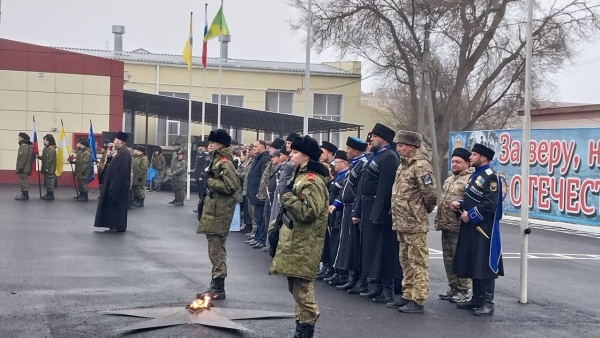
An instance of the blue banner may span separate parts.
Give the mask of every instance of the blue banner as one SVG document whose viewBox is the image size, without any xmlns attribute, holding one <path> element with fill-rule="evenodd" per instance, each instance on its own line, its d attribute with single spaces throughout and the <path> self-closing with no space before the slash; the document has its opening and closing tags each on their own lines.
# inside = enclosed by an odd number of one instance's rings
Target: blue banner
<svg viewBox="0 0 600 338">
<path fill-rule="evenodd" d="M 600 227 L 600 128 L 582 128 L 578 129 L 534 129 L 531 133 L 529 166 L 530 164 L 529 193 L 526 201 L 532 218 Z M 461 147 L 471 149 L 475 143 L 481 143 L 496 151 L 496 154 L 491 164 L 492 168 L 496 171 L 502 184 L 503 209 L 506 214 L 519 215 L 522 203 L 521 190 L 521 170 L 522 130 L 489 130 L 486 131 L 451 132 L 449 138 L 449 158 L 454 148 Z"/>
<path fill-rule="evenodd" d="M 91 152 L 91 157 L 92 167 L 89 179 L 88 178 L 88 183 L 93 181 L 95 177 L 94 172 L 94 166 L 93 164 L 97 162 L 97 158 L 95 141 L 93 129 L 91 121 L 90 122 L 90 126 L 88 138 L 88 143 L 90 144 Z"/>
</svg>

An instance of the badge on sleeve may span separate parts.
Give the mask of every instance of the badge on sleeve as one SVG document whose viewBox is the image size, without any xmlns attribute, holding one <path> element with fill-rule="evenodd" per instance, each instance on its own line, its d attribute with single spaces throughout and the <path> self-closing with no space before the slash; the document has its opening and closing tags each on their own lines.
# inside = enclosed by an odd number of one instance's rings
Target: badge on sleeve
<svg viewBox="0 0 600 338">
<path fill-rule="evenodd" d="M 308 181 L 314 181 L 315 179 L 314 173 L 308 173 L 307 176 Z"/>
<path fill-rule="evenodd" d="M 495 182 L 490 182 L 490 191 L 494 191 L 493 192 L 497 191 L 497 183 Z"/>
<path fill-rule="evenodd" d="M 227 162 L 227 158 L 223 157 L 221 157 L 220 162 L 224 163 Z"/>
<path fill-rule="evenodd" d="M 426 174 L 421 177 L 422 180 L 424 185 L 427 186 L 433 184 L 433 180 L 430 174 Z"/>
</svg>

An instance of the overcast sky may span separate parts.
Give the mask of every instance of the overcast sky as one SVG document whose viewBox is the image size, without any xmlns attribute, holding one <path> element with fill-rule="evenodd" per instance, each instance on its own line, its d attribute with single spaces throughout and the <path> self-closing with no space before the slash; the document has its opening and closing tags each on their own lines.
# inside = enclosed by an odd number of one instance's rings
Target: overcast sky
<svg viewBox="0 0 600 338">
<path fill-rule="evenodd" d="M 104 49 L 113 47 L 112 24 L 125 25 L 124 50 L 143 48 L 155 53 L 181 54 L 188 34 L 189 12 L 193 10 L 195 37 L 200 35 L 204 25 L 204 3 L 209 2 L 209 24 L 221 4 L 219 0 L 31 0 L 1 0 L 0 37 L 48 46 Z M 288 22 L 294 19 L 295 12 L 282 0 L 225 0 L 225 14 L 232 36 L 229 52 L 230 58 L 305 62 L 305 51 L 302 41 L 306 33 L 292 34 Z M 552 77 L 557 87 L 549 98 L 565 102 L 600 103 L 600 38 L 593 43 L 583 43 L 581 55 L 574 60 L 574 64 Z M 331 51 L 318 55 L 313 51 L 312 62 L 336 61 L 340 57 Z M 218 57 L 218 41 L 210 40 L 208 55 Z M 363 91 L 369 91 L 377 87 L 377 81 L 370 79 L 363 82 Z M 200 55 L 201 50 L 197 41 L 194 55 Z"/>
</svg>

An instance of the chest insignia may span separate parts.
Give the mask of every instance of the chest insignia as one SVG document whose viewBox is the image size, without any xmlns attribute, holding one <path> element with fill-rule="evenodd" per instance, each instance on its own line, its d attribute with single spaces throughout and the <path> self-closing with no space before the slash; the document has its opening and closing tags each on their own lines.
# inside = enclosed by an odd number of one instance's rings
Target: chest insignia
<svg viewBox="0 0 600 338">
<path fill-rule="evenodd" d="M 491 182 L 490 185 L 490 191 L 494 191 L 493 192 L 497 191 L 497 183 L 495 182 Z"/>
<path fill-rule="evenodd" d="M 307 176 L 308 181 L 314 181 L 315 179 L 314 173 L 308 173 Z"/>
<path fill-rule="evenodd" d="M 220 162 L 222 163 L 226 163 L 227 162 L 227 158 L 223 157 L 221 157 Z"/>
<path fill-rule="evenodd" d="M 480 177 L 476 178 L 475 183 L 477 186 L 481 188 L 485 182 L 485 179 L 483 177 L 479 176 Z"/>
</svg>

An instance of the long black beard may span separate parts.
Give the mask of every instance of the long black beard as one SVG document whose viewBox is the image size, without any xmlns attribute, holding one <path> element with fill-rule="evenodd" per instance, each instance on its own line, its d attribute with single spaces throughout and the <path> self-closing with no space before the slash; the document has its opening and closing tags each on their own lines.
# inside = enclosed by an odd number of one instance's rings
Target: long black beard
<svg viewBox="0 0 600 338">
<path fill-rule="evenodd" d="M 370 149 L 371 154 L 372 153 L 377 153 L 380 149 L 381 151 L 382 147 L 378 145 L 372 145 Z"/>
</svg>

